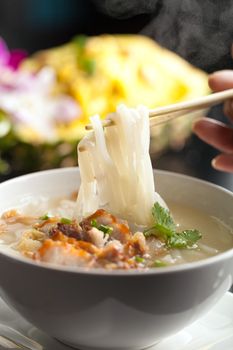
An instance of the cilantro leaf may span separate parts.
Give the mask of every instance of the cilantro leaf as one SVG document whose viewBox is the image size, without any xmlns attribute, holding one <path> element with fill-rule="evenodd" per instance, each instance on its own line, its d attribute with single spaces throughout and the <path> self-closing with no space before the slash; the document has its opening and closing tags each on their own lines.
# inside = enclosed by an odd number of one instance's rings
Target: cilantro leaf
<svg viewBox="0 0 233 350">
<path fill-rule="evenodd" d="M 168 232 L 172 232 L 176 231 L 176 226 L 174 221 L 170 213 L 167 209 L 163 207 L 157 202 L 156 202 L 153 207 L 152 210 L 152 214 L 157 226 L 164 229 Z"/>
<path fill-rule="evenodd" d="M 169 211 L 161 206 L 157 201 L 152 208 L 152 214 L 155 222 L 153 226 L 147 229 L 143 232 L 146 238 L 152 235 L 156 237 L 163 238 L 167 247 L 170 248 L 176 248 L 180 249 L 185 248 L 189 248 L 193 247 L 198 240 L 202 237 L 201 233 L 197 229 L 191 230 L 185 230 L 180 233 L 176 231 L 176 225 Z"/>
<path fill-rule="evenodd" d="M 167 245 L 171 248 L 182 248 L 193 247 L 194 245 L 202 236 L 200 232 L 198 230 L 194 229 L 195 230 L 185 230 L 180 233 L 176 233 L 169 238 L 167 242 Z"/>
<path fill-rule="evenodd" d="M 93 219 L 91 222 L 91 226 L 96 228 L 104 233 L 104 235 L 109 234 L 107 235 L 111 235 L 113 230 L 113 228 L 109 226 L 105 225 L 99 224 L 96 219 Z"/>
<path fill-rule="evenodd" d="M 173 234 L 176 230 L 176 226 L 171 215 L 169 211 L 161 206 L 157 201 L 153 206 L 152 211 L 152 215 L 154 219 L 155 223 L 151 228 L 147 229 L 143 232 L 146 237 L 153 235 L 162 237 L 166 239 L 168 237 L 172 236 Z"/>
</svg>

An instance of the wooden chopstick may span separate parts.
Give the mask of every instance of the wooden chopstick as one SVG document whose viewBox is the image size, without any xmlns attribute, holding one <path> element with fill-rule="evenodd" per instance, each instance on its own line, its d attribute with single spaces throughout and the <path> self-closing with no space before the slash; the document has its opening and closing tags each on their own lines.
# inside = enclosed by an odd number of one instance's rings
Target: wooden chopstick
<svg viewBox="0 0 233 350">
<path fill-rule="evenodd" d="M 194 113 L 198 110 L 201 110 L 199 109 L 190 109 L 186 110 L 178 111 L 172 113 L 155 116 L 154 116 L 150 118 L 150 126 L 151 128 L 158 125 L 167 123 L 168 122 L 172 120 L 182 116 L 187 115 Z"/>
<path fill-rule="evenodd" d="M 198 110 L 204 109 L 217 104 L 226 100 L 233 97 L 233 89 L 229 89 L 223 91 L 214 93 L 209 95 L 200 97 L 189 101 L 180 102 L 178 103 L 156 108 L 149 111 L 149 114 L 152 126 L 164 123 L 176 118 L 182 115 L 185 115 Z M 111 119 L 106 119 L 102 121 L 103 127 L 107 127 L 115 124 Z M 92 130 L 92 126 L 93 125 L 89 124 L 85 126 L 85 130 Z"/>
</svg>

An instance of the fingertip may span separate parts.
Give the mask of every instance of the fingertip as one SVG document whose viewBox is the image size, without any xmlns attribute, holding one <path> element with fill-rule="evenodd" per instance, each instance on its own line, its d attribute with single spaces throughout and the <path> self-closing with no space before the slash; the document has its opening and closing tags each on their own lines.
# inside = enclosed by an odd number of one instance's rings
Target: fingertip
<svg viewBox="0 0 233 350">
<path fill-rule="evenodd" d="M 225 115 L 232 120 L 233 120 L 233 100 L 231 99 L 226 101 L 225 101 L 223 110 Z"/>
<path fill-rule="evenodd" d="M 220 91 L 228 89 L 233 88 L 233 70 L 221 70 L 223 71 L 218 71 L 211 74 L 210 74 L 208 79 L 209 87 L 214 91 Z"/>
<path fill-rule="evenodd" d="M 212 158 L 211 165 L 214 169 L 217 169 L 216 162 L 217 164 L 217 161 L 215 157 L 213 160 Z"/>
<path fill-rule="evenodd" d="M 197 120 L 193 123 L 192 128 L 192 130 L 198 137 L 203 127 L 203 120 L 199 119 L 201 120 Z"/>
<path fill-rule="evenodd" d="M 212 167 L 217 170 L 226 172 L 233 173 L 233 155 L 231 154 L 220 154 L 214 158 L 211 162 Z"/>
<path fill-rule="evenodd" d="M 197 120 L 193 123 L 192 130 L 196 136 L 197 136 L 204 141 L 207 141 L 209 133 L 210 133 L 210 125 L 213 123 L 207 118 L 202 118 Z"/>
<path fill-rule="evenodd" d="M 193 123 L 192 128 L 193 131 L 198 133 L 198 132 L 203 130 L 204 129 L 208 129 L 217 125 L 223 125 L 223 124 L 219 122 L 214 119 L 205 117 L 198 119 Z"/>
<path fill-rule="evenodd" d="M 222 162 L 222 157 L 226 156 L 224 154 L 220 154 L 218 155 L 214 158 L 213 158 L 211 162 L 211 166 L 216 170 L 220 171 L 224 171 L 225 170 L 224 167 L 224 162 Z"/>
<path fill-rule="evenodd" d="M 198 119 L 194 121 L 192 125 L 192 130 L 195 132 L 197 130 L 201 120 L 203 119 Z"/>
<path fill-rule="evenodd" d="M 215 91 L 216 79 L 217 79 L 216 77 L 216 73 L 211 73 L 213 74 L 209 75 L 208 80 L 208 84 L 211 90 L 212 89 L 214 91 Z"/>
</svg>

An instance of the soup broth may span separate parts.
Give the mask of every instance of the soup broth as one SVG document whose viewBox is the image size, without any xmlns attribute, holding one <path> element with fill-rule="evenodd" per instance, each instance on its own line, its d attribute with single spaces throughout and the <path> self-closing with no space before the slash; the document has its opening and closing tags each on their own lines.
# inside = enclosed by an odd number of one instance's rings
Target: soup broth
<svg viewBox="0 0 233 350">
<path fill-rule="evenodd" d="M 201 232 L 202 237 L 191 246 L 180 248 L 168 246 L 164 238 L 159 235 L 147 235 L 143 233 L 143 228 L 136 227 L 131 223 L 122 220 L 103 210 L 99 210 L 88 217 L 79 222 L 72 218 L 76 203 L 73 196 L 65 199 L 58 198 L 50 199 L 43 197 L 36 199 L 28 198 L 21 207 L 3 213 L 0 222 L 0 230 L 1 248 L 6 249 L 7 247 L 16 254 L 21 254 L 35 261 L 55 264 L 89 268 L 122 269 L 141 269 L 156 268 L 186 263 L 207 258 L 233 248 L 233 237 L 232 230 L 216 218 L 207 215 L 199 210 L 175 203 L 168 203 L 170 209 L 177 228 L 180 232 L 194 227 Z"/>
</svg>

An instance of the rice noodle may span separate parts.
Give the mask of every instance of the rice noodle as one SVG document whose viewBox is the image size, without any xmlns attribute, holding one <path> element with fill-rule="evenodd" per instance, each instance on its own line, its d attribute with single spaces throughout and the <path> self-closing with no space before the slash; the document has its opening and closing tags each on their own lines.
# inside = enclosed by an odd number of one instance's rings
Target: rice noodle
<svg viewBox="0 0 233 350">
<path fill-rule="evenodd" d="M 155 201 L 158 201 L 162 206 L 166 207 L 166 205 L 159 195 L 155 192 L 152 166 L 149 154 L 150 128 L 149 130 L 149 113 L 147 108 L 143 106 L 133 109 L 122 105 L 118 106 L 117 111 L 109 116 L 113 121 L 115 125 L 103 129 L 100 118 L 97 114 L 90 119 L 93 127 L 93 131 L 83 138 L 78 147 L 78 156 L 81 179 L 81 184 L 78 197 L 75 215 L 79 220 L 101 208 L 105 209 L 117 216 L 139 225 L 149 225 L 152 220 L 151 209 Z"/>
<path fill-rule="evenodd" d="M 198 247 L 204 252 L 211 255 L 216 255 L 218 252 L 218 250 L 207 245 L 200 242 L 198 242 Z"/>
</svg>

